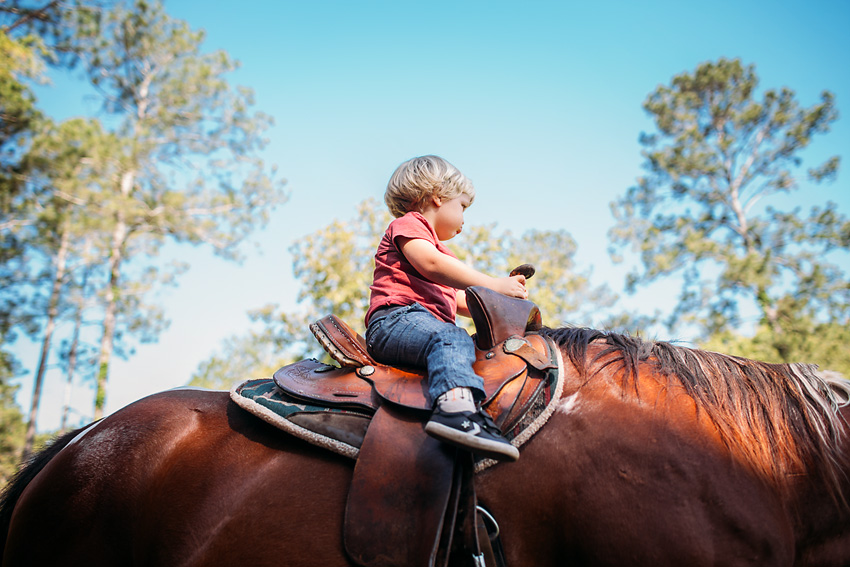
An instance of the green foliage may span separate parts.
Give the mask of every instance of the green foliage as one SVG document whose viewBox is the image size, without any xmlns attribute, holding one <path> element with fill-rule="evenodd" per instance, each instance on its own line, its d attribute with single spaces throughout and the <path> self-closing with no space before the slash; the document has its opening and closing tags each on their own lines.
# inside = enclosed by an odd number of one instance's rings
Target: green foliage
<svg viewBox="0 0 850 567">
<path fill-rule="evenodd" d="M 35 106 L 35 99 L 26 81 L 40 78 L 43 67 L 42 61 L 34 48 L 35 38 L 18 33 L 14 38 L 9 25 L 0 27 L 0 482 L 14 474 L 23 444 L 24 419 L 14 400 L 16 388 L 9 384 L 9 379 L 17 373 L 18 362 L 5 347 L 16 337 L 13 327 L 30 324 L 20 315 L 22 299 L 19 286 L 25 278 L 21 268 L 26 259 L 24 243 L 14 231 L 21 220 L 17 214 L 17 201 L 22 192 L 20 177 L 22 170 L 20 158 L 31 133 L 42 117 Z"/>
<path fill-rule="evenodd" d="M 9 37 L 5 31 L 0 31 L 0 147 L 7 146 L 1 155 L 4 169 L 9 167 L 8 153 L 14 154 L 7 145 L 14 140 L 16 136 L 29 131 L 34 121 L 38 116 L 33 95 L 25 80 L 40 76 L 43 66 L 40 59 L 26 43 Z"/>
<path fill-rule="evenodd" d="M 267 331 L 259 333 L 253 332 L 245 335 L 231 337 L 225 340 L 215 355 L 202 363 L 192 377 L 190 385 L 196 387 L 229 390 L 233 384 L 247 379 L 268 378 L 279 368 L 289 361 L 285 355 L 285 349 L 278 349 L 275 340 Z"/>
<path fill-rule="evenodd" d="M 374 265 L 374 249 L 392 217 L 372 199 L 359 204 L 356 217 L 347 221 L 335 220 L 325 227 L 300 239 L 288 249 L 293 256 L 293 271 L 301 286 L 297 298 L 302 308 L 296 312 L 285 312 L 276 305 L 267 305 L 253 311 L 250 316 L 263 329 L 244 336 L 237 336 L 226 339 L 217 354 L 201 364 L 189 385 L 227 390 L 236 381 L 254 377 L 270 376 L 278 367 L 306 357 L 324 358 L 324 353 L 309 331 L 309 324 L 327 314 L 334 313 L 362 335 L 365 331 L 363 322 L 368 306 L 368 296 Z"/>
<path fill-rule="evenodd" d="M 4 485 L 17 470 L 24 438 L 24 430 L 25 426 L 22 413 L 14 401 L 15 388 L 6 382 L 7 376 L 3 376 L 3 380 L 0 380 L 0 485 Z"/>
<path fill-rule="evenodd" d="M 25 1 L 11 0 L 0 5 L 0 341 L 0 465 L 0 479 L 4 480 L 14 473 L 23 445 L 23 416 L 14 401 L 15 389 L 7 381 L 18 372 L 18 362 L 5 348 L 16 339 L 16 330 L 35 331 L 33 314 L 27 305 L 23 289 L 30 284 L 32 275 L 27 267 L 31 257 L 28 253 L 27 231 L 35 222 L 31 214 L 40 202 L 29 193 L 28 178 L 32 173 L 31 165 L 22 160 L 32 142 L 32 135 L 44 127 L 44 118 L 37 108 L 30 84 L 43 80 L 44 60 L 52 52 L 46 47 L 63 36 L 64 28 L 60 23 L 63 4 L 54 2 L 35 8 Z"/>
<path fill-rule="evenodd" d="M 789 361 L 793 351 L 786 336 L 807 332 L 813 323 L 841 323 L 850 313 L 850 287 L 846 276 L 835 262 L 850 246 L 850 223 L 831 201 L 803 213 L 799 208 L 781 209 L 775 195 L 801 189 L 801 151 L 809 146 L 815 135 L 825 133 L 837 117 L 833 94 L 824 91 L 819 102 L 808 108 L 801 107 L 790 88 L 759 90 L 755 69 L 736 60 L 722 59 L 700 65 L 694 72 L 675 76 L 669 86 L 660 86 L 645 99 L 644 108 L 653 119 L 658 132 L 641 136 L 646 173 L 612 207 L 617 223 L 609 233 L 615 249 L 629 246 L 640 254 L 641 266 L 629 275 L 628 289 L 674 275 L 682 278 L 682 289 L 669 324 L 695 324 L 707 336 L 732 330 L 742 324 L 741 304 L 756 308 L 762 325 L 772 333 L 773 359 Z M 812 182 L 834 178 L 840 158 L 833 157 L 808 171 Z"/>
<path fill-rule="evenodd" d="M 0 30 L 0 259 L 4 267 L 22 254 L 23 248 L 19 239 L 11 232 L 18 224 L 16 201 L 22 192 L 20 177 L 22 171 L 20 161 L 22 153 L 31 132 L 36 126 L 41 116 L 34 104 L 34 97 L 26 81 L 40 75 L 42 67 L 40 58 L 24 41 L 10 37 L 5 30 Z M 5 288 L 15 273 L 4 269 L 0 283 Z"/>
<path fill-rule="evenodd" d="M 275 182 L 258 154 L 266 144 L 263 134 L 273 121 L 262 112 L 252 112 L 253 94 L 250 89 L 230 86 L 226 77 L 239 66 L 224 52 L 202 53 L 203 31 L 193 32 L 185 22 L 169 18 L 159 2 L 140 1 L 120 4 L 94 19 L 87 17 L 80 21 L 75 46 L 91 83 L 103 94 L 103 109 L 119 118 L 117 132 L 120 155 L 116 177 L 130 186 L 119 188 L 116 183 L 113 207 L 120 211 L 130 230 L 127 241 L 138 238 L 144 241 L 136 244 L 150 254 L 167 238 L 194 244 L 208 243 L 222 256 L 237 257 L 236 245 L 256 227 L 265 224 L 271 207 L 283 201 L 280 182 Z"/>
<path fill-rule="evenodd" d="M 449 245 L 459 258 L 486 273 L 494 275 L 507 275 L 514 267 L 528 262 L 536 267 L 536 274 L 527 283 L 529 298 L 539 306 L 544 317 L 544 323 L 553 327 L 566 325 L 585 326 L 601 325 L 609 327 L 618 325 L 613 319 L 603 319 L 600 315 L 615 303 L 617 297 L 604 285 L 595 288 L 591 283 L 591 271 L 578 271 L 574 258 L 578 246 L 570 234 L 564 230 L 552 231 L 529 230 L 519 237 L 515 237 L 508 231 L 499 234 L 494 225 L 465 228 L 463 233 L 450 241 Z"/>
<path fill-rule="evenodd" d="M 781 352 L 787 353 L 788 360 L 818 364 L 821 369 L 835 371 L 850 379 L 850 350 L 846 349 L 850 341 L 850 327 L 845 323 L 819 323 L 808 321 L 807 324 L 798 324 L 795 333 L 784 333 L 778 337 L 770 327 L 760 326 L 752 337 L 745 337 L 731 331 L 719 332 L 700 344 L 701 348 L 769 362 L 786 362 L 778 356 L 779 350 L 776 345 L 778 340 L 784 341 Z"/>
<path fill-rule="evenodd" d="M 360 204 L 355 218 L 349 221 L 334 221 L 324 228 L 297 241 L 291 248 L 294 276 L 303 284 L 298 296 L 299 303 L 307 302 L 310 318 L 334 313 L 363 331 L 363 321 L 368 305 L 368 291 L 374 268 L 374 250 L 392 218 L 376 201 L 370 199 Z"/>
<path fill-rule="evenodd" d="M 73 251 L 72 243 L 84 239 L 86 234 L 97 230 L 97 215 L 90 212 L 96 207 L 104 186 L 100 181 L 104 179 L 111 143 L 96 121 L 74 119 L 58 125 L 46 121 L 32 138 L 29 148 L 21 161 L 23 191 L 14 202 L 19 224 L 11 230 L 24 243 L 36 266 L 27 284 L 37 290 L 45 288 L 50 292 L 33 294 L 20 308 L 33 319 L 44 322 L 41 353 L 35 373 L 34 390 L 24 453 L 25 458 L 33 446 L 40 394 L 50 352 L 52 337 L 57 321 L 70 304 L 71 294 L 67 293 L 74 276 L 72 269 L 79 255 Z"/>
<path fill-rule="evenodd" d="M 108 0 L 4 0 L 0 4 L 0 31 L 20 40 L 37 51 L 41 58 L 52 65 L 73 66 L 75 61 L 69 47 L 74 31 L 74 26 L 70 24 L 69 14 L 89 13 L 102 9 L 101 5 Z"/>
<path fill-rule="evenodd" d="M 103 331 L 98 357 L 83 372 L 97 380 L 95 417 L 103 411 L 111 355 L 129 355 L 135 341 L 155 340 L 168 321 L 150 298 L 156 287 L 173 282 L 185 265 L 163 266 L 156 256 L 166 241 L 208 245 L 225 258 L 239 258 L 238 243 L 267 221 L 270 209 L 285 200 L 281 182 L 259 156 L 271 118 L 253 110 L 253 92 L 230 84 L 227 76 L 239 66 L 224 52 L 203 53 L 203 33 L 167 16 L 160 2 L 117 2 L 102 10 L 97 1 L 36 3 L 25 0 L 11 0 L 0 7 L 0 138 L 2 166 L 0 173 L 0 285 L 0 325 L 5 347 L 16 331 L 43 332 L 44 352 L 49 352 L 53 323 L 99 317 Z M 99 92 L 108 130 L 97 120 L 74 119 L 57 125 L 41 117 L 25 80 L 34 80 L 42 69 L 42 56 L 52 63 L 81 64 L 83 73 Z M 0 351 L 0 362 L 9 369 L 14 362 Z"/>
<path fill-rule="evenodd" d="M 99 352 L 95 416 L 102 414 L 109 366 L 116 338 L 132 335 L 144 340 L 154 340 L 165 323 L 160 309 L 144 300 L 155 285 L 172 281 L 183 265 L 164 270 L 156 263 L 147 263 L 146 258 L 154 258 L 166 241 L 209 245 L 218 254 L 231 259 L 239 258 L 238 244 L 256 228 L 264 225 L 272 208 L 285 200 L 281 181 L 276 181 L 274 168 L 267 168 L 259 154 L 266 144 L 263 134 L 272 122 L 269 116 L 252 110 L 253 94 L 249 89 L 231 86 L 226 77 L 239 66 L 224 51 L 202 52 L 203 32 L 191 30 L 187 23 L 168 17 L 160 2 L 137 1 L 120 2 L 108 11 L 81 10 L 75 13 L 75 36 L 71 46 L 92 85 L 102 94 L 102 109 L 113 117 L 115 154 L 105 178 L 111 181 L 100 197 L 97 215 L 103 222 L 101 247 L 107 259 L 102 283 L 103 331 Z"/>
</svg>

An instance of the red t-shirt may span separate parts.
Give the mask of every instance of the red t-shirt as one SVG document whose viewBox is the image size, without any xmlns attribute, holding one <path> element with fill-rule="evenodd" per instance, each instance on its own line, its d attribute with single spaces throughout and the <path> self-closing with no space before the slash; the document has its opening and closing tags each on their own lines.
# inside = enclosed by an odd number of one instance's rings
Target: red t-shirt
<svg viewBox="0 0 850 567">
<path fill-rule="evenodd" d="M 434 244 L 439 252 L 457 258 L 438 238 L 433 228 L 419 212 L 409 212 L 403 216 L 392 221 L 379 244 L 375 257 L 375 267 L 371 292 L 369 309 L 366 316 L 367 325 L 372 313 L 379 308 L 389 305 L 405 306 L 417 302 L 434 314 L 437 318 L 450 323 L 455 323 L 457 308 L 456 289 L 436 283 L 424 277 L 411 265 L 398 248 L 397 241 L 399 237 L 424 239 Z"/>
</svg>

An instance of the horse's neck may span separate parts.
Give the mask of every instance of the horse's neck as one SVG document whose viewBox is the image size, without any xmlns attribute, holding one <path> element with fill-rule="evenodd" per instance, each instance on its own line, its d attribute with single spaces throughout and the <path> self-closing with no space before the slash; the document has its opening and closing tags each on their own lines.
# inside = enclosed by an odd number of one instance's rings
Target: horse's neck
<svg viewBox="0 0 850 567">
<path fill-rule="evenodd" d="M 796 500 L 792 516 L 795 523 L 795 534 L 797 553 L 796 567 L 836 567 L 846 565 L 846 559 L 850 554 L 850 506 L 846 503 L 836 502 L 823 490 L 809 490 L 801 493 Z"/>
<path fill-rule="evenodd" d="M 794 495 L 793 513 L 798 552 L 798 562 L 794 564 L 803 567 L 826 567 L 847 565 L 846 560 L 850 553 L 850 424 L 850 407 L 843 407 L 841 413 L 846 428 L 841 442 L 843 446 L 840 454 L 848 456 L 840 470 L 840 493 L 836 494 L 819 481 L 819 475 L 809 475 L 801 478 Z"/>
</svg>

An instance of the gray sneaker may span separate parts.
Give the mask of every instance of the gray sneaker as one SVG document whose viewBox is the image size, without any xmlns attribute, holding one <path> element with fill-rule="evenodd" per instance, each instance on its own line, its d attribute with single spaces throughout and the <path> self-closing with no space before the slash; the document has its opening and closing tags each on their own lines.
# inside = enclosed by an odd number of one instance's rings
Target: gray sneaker
<svg viewBox="0 0 850 567">
<path fill-rule="evenodd" d="M 425 427 L 426 433 L 439 440 L 470 451 L 483 456 L 499 460 L 516 461 L 519 457 L 519 451 L 506 440 L 499 429 L 484 411 L 450 413 L 444 412 L 436 407 Z"/>
</svg>

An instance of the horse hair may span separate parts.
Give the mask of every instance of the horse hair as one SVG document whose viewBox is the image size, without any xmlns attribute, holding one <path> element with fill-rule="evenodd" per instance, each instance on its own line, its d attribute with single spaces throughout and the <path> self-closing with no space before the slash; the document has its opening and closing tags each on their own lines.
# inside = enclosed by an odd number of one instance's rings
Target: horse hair
<svg viewBox="0 0 850 567">
<path fill-rule="evenodd" d="M 624 397 L 630 390 L 640 397 L 640 365 L 648 365 L 655 372 L 680 385 L 695 402 L 697 410 L 705 413 L 717 428 L 723 441 L 730 450 L 743 456 L 753 469 L 778 487 L 785 487 L 794 475 L 817 469 L 834 497 L 846 503 L 841 487 L 844 476 L 842 466 L 846 460 L 838 447 L 846 426 L 838 410 L 850 402 L 850 383 L 839 376 L 818 375 L 815 364 L 773 364 L 656 341 L 645 341 L 637 337 L 584 328 L 566 327 L 541 331 L 559 345 L 583 377 L 589 379 L 611 365 L 619 366 L 621 371 L 612 373 L 620 381 Z M 591 343 L 606 345 L 589 361 L 588 348 Z"/>
</svg>

